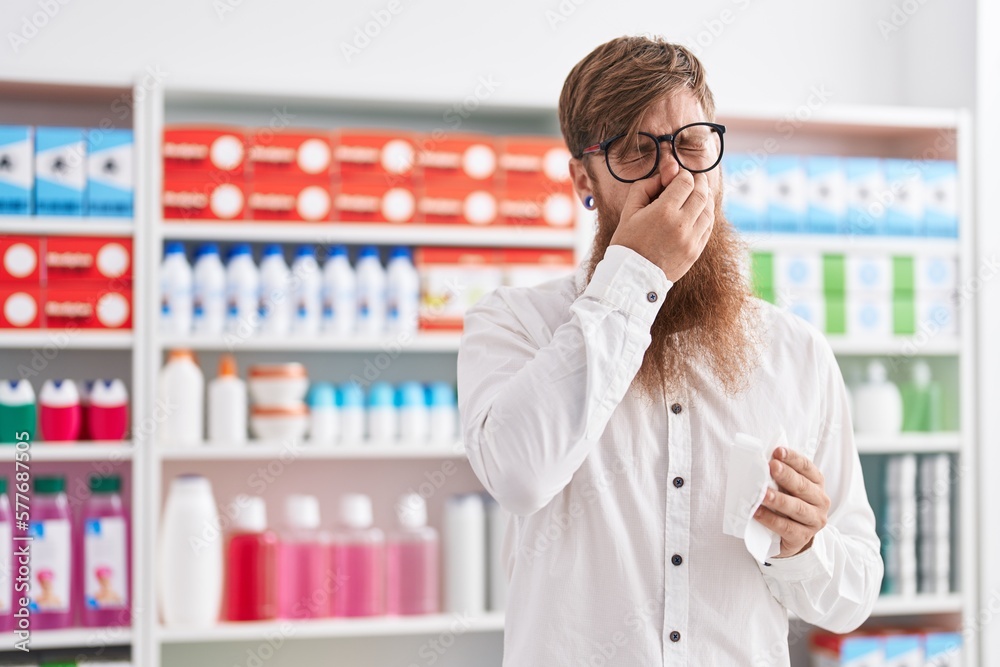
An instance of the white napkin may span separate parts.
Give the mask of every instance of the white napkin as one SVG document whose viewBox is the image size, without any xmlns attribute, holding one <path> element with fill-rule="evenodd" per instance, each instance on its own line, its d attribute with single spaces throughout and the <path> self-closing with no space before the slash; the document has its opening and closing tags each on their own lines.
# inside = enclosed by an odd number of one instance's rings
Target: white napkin
<svg viewBox="0 0 1000 667">
<path fill-rule="evenodd" d="M 723 532 L 727 534 L 744 540 L 748 552 L 760 563 L 780 553 L 780 537 L 752 517 L 763 501 L 768 488 L 778 490 L 769 472 L 769 462 L 771 454 L 777 446 L 787 446 L 787 436 L 782 428 L 776 442 L 767 448 L 759 438 L 737 432 L 730 450 L 726 490 Z"/>
</svg>

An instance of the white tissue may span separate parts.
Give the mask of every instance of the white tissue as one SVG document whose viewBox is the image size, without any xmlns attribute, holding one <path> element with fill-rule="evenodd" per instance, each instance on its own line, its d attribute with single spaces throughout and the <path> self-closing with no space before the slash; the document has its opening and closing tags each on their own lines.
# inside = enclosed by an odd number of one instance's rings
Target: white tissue
<svg viewBox="0 0 1000 667">
<path fill-rule="evenodd" d="M 749 553 L 760 563 L 780 553 L 780 536 L 754 519 L 753 515 L 762 503 L 768 488 L 778 490 L 768 470 L 770 455 L 778 445 L 787 447 L 787 436 L 782 428 L 776 443 L 767 449 L 761 439 L 742 433 L 736 434 L 730 451 L 726 489 L 723 533 L 743 539 Z"/>
</svg>

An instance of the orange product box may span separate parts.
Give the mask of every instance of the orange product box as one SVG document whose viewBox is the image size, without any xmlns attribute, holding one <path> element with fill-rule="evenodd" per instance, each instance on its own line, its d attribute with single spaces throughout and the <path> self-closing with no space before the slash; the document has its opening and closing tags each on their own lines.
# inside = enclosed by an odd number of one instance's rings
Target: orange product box
<svg viewBox="0 0 1000 667">
<path fill-rule="evenodd" d="M 249 189 L 247 204 L 250 219 L 255 220 L 300 221 L 309 222 L 326 222 L 332 220 L 333 201 L 329 182 L 323 182 L 311 184 L 301 179 L 290 178 L 276 179 L 261 179 L 255 178 Z"/>
<path fill-rule="evenodd" d="M 209 126 L 184 125 L 167 127 L 164 131 L 162 148 L 165 177 L 176 172 L 223 172 L 234 176 L 244 174 L 247 158 L 247 153 L 245 132 L 243 128 L 224 126 Z"/>
<path fill-rule="evenodd" d="M 549 249 L 505 249 L 500 252 L 504 270 L 504 285 L 519 287 L 524 286 L 532 286 L 551 280 L 564 277 L 575 269 L 576 264 L 573 251 L 569 250 Z"/>
<path fill-rule="evenodd" d="M 546 182 L 529 187 L 519 188 L 507 186 L 501 192 L 499 204 L 499 216 L 501 224 L 513 226 L 538 226 L 568 229 L 574 226 L 578 213 L 578 208 L 574 197 L 565 187 Z"/>
<path fill-rule="evenodd" d="M 57 328 L 74 327 L 84 329 L 132 329 L 132 293 L 130 289 L 109 286 L 101 282 L 78 283 L 71 287 L 49 287 L 45 290 L 43 310 L 46 327 L 52 329 Z"/>
<path fill-rule="evenodd" d="M 8 236 L 0 238 L 0 283 L 41 284 L 41 273 L 40 269 L 43 238 L 31 236 Z"/>
<path fill-rule="evenodd" d="M 336 220 L 349 223 L 411 223 L 418 219 L 416 198 L 411 185 L 403 183 L 392 184 L 386 178 L 355 176 L 342 178 L 334 187 L 334 207 Z"/>
<path fill-rule="evenodd" d="M 291 131 L 257 132 L 248 137 L 248 163 L 254 180 L 261 178 L 302 179 L 317 182 L 327 182 L 331 176 L 334 162 L 332 136 L 330 132 L 321 130 L 297 130 Z"/>
<path fill-rule="evenodd" d="M 132 239 L 122 238 L 71 237 L 51 237 L 46 239 L 44 257 L 45 284 L 49 286 L 74 286 L 81 280 L 89 280 L 106 289 L 108 283 L 115 280 L 127 283 L 132 280 Z"/>
<path fill-rule="evenodd" d="M 502 254 L 498 250 L 473 248 L 418 248 L 415 261 L 420 277 L 421 293 L 419 323 L 421 330 L 462 330 L 465 312 L 481 298 L 503 284 Z"/>
<path fill-rule="evenodd" d="M 562 139 L 552 137 L 534 136 L 513 136 L 500 138 L 498 165 L 504 181 L 508 187 L 521 188 L 537 187 L 545 182 L 568 187 L 571 181 L 569 163 L 571 156 Z"/>
<path fill-rule="evenodd" d="M 417 162 L 422 169 L 424 180 L 428 183 L 436 181 L 468 181 L 479 184 L 484 187 L 493 187 L 496 181 L 497 171 L 497 153 L 496 138 L 486 135 L 458 134 L 449 134 L 437 140 L 431 135 L 423 135 L 417 143 Z"/>
<path fill-rule="evenodd" d="M 342 178 L 362 176 L 379 177 L 394 185 L 408 182 L 417 175 L 415 136 L 411 133 L 399 131 L 354 129 L 342 129 L 333 136 L 334 168 Z"/>
<path fill-rule="evenodd" d="M 0 329 L 18 329 L 39 328 L 43 327 L 41 287 L 37 285 L 6 284 L 0 286 Z"/>
<path fill-rule="evenodd" d="M 420 189 L 417 208 L 424 222 L 430 224 L 464 224 L 480 226 L 498 223 L 498 202 L 492 188 L 479 187 L 467 181 L 428 181 Z"/>
<path fill-rule="evenodd" d="M 245 183 L 238 181 L 229 181 L 224 178 L 216 180 L 208 176 L 199 177 L 193 173 L 185 176 L 176 175 L 165 178 L 163 193 L 163 215 L 166 220 L 238 220 L 245 218 L 247 187 Z"/>
</svg>

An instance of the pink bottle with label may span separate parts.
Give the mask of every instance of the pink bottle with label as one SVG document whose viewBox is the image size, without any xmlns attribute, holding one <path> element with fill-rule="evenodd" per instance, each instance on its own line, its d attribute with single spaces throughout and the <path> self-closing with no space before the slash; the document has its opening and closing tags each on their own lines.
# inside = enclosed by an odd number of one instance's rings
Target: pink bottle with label
<svg viewBox="0 0 1000 667">
<path fill-rule="evenodd" d="M 77 530 L 76 569 L 76 598 L 82 625 L 88 627 L 126 626 L 131 625 L 131 562 L 129 513 L 125 509 L 120 495 L 121 477 L 93 475 L 89 483 L 91 495 L 84 505 L 81 515 L 81 528 Z"/>
<path fill-rule="evenodd" d="M 318 618 L 330 616 L 330 605 L 335 583 L 330 561 L 330 540 L 328 535 L 320 529 L 320 517 L 318 500 L 314 496 L 293 495 L 286 498 L 285 513 L 286 530 L 281 537 L 278 571 L 279 613 L 282 618 Z"/>
<path fill-rule="evenodd" d="M 85 420 L 89 438 L 98 441 L 119 441 L 125 438 L 128 428 L 128 395 L 124 383 L 119 379 L 102 379 L 94 382 L 88 396 L 88 401 L 85 411 Z"/>
<path fill-rule="evenodd" d="M 47 380 L 43 385 L 38 397 L 40 430 L 43 440 L 51 442 L 77 441 L 81 432 L 81 413 L 80 396 L 75 384 L 70 380 L 60 380 Z"/>
<path fill-rule="evenodd" d="M 385 541 L 382 531 L 372 526 L 372 505 L 369 497 L 361 494 L 346 494 L 341 498 L 340 511 L 340 529 L 334 534 L 333 563 L 339 585 L 335 589 L 333 599 L 333 615 L 340 617 L 355 617 L 374 616 L 384 614 L 384 571 Z"/>
<path fill-rule="evenodd" d="M 13 541 L 13 526 L 11 508 L 7 492 L 8 481 L 7 477 L 0 477 L 0 632 L 9 632 L 13 626 L 13 604 L 14 596 L 12 571 Z"/>
<path fill-rule="evenodd" d="M 392 615 L 414 615 L 439 613 L 439 539 L 437 531 L 426 525 L 427 519 L 426 505 L 420 494 L 406 494 L 400 498 L 396 509 L 400 528 L 387 539 L 386 586 L 387 591 L 386 613 Z"/>
<path fill-rule="evenodd" d="M 39 477 L 34 478 L 34 492 L 31 502 L 31 519 L 29 523 L 29 535 L 32 539 L 30 561 L 30 580 L 28 594 L 32 628 L 37 630 L 70 627 L 74 616 L 72 560 L 73 553 L 73 532 L 69 506 L 65 491 L 65 477 Z"/>
</svg>

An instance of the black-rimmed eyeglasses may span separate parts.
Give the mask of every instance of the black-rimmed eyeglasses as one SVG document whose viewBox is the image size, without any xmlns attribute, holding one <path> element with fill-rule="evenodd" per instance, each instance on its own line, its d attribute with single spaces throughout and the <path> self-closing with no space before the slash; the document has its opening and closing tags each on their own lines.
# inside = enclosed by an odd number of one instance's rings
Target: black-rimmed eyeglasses
<svg viewBox="0 0 1000 667">
<path fill-rule="evenodd" d="M 670 141 L 673 155 L 679 166 L 693 173 L 703 173 L 713 169 L 721 162 L 724 146 L 723 137 L 726 127 L 720 124 L 699 121 L 682 127 L 672 134 L 656 135 L 645 132 L 617 135 L 582 150 L 581 156 L 603 151 L 608 169 L 612 176 L 621 182 L 632 183 L 652 176 L 658 168 L 660 159 L 660 143 Z"/>
</svg>

